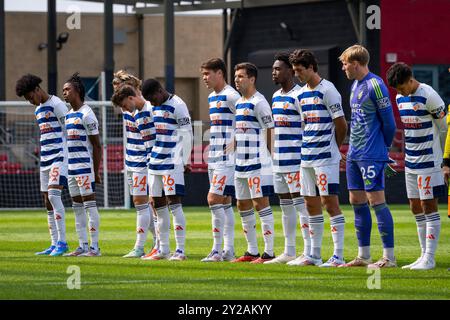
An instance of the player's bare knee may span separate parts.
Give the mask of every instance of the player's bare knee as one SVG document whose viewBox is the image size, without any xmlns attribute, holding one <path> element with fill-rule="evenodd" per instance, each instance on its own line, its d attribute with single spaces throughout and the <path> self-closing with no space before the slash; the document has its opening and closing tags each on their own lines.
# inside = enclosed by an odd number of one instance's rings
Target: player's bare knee
<svg viewBox="0 0 450 320">
<path fill-rule="evenodd" d="M 148 196 L 133 196 L 133 202 L 135 206 L 137 205 L 141 205 L 149 203 L 149 201 Z"/>
<path fill-rule="evenodd" d="M 291 194 L 287 193 L 283 194 L 278 194 L 278 196 L 280 200 L 283 199 L 289 199 L 293 198 L 291 196 Z"/>
<path fill-rule="evenodd" d="M 224 204 L 224 197 L 222 196 L 217 195 L 212 193 L 208 193 L 207 200 L 209 206 L 211 206 L 220 204 Z"/>
<path fill-rule="evenodd" d="M 433 213 L 438 211 L 438 200 L 436 199 L 430 199 L 428 200 L 423 200 L 421 201 L 421 205 L 425 214 Z"/>
<path fill-rule="evenodd" d="M 167 206 L 167 201 L 165 197 L 153 197 L 154 202 L 154 206 L 156 210 L 157 209 Z"/>
<path fill-rule="evenodd" d="M 384 190 L 380 190 L 382 191 L 367 192 L 367 196 L 370 206 L 372 206 L 372 207 L 386 202 L 385 197 Z"/>
<path fill-rule="evenodd" d="M 359 191 L 350 191 L 349 194 L 349 200 L 350 204 L 354 205 L 358 205 L 367 203 L 368 201 L 365 191 L 361 191 L 357 190 Z"/>
<path fill-rule="evenodd" d="M 259 211 L 270 206 L 269 200 L 268 197 L 261 197 L 263 198 L 253 199 L 252 201 L 254 206 L 257 211 Z"/>
<path fill-rule="evenodd" d="M 237 207 L 239 211 L 246 211 L 252 209 L 253 205 L 251 201 L 252 200 L 237 200 Z"/>
<path fill-rule="evenodd" d="M 48 193 L 47 192 L 43 192 L 42 194 L 44 202 L 46 209 L 50 211 L 53 210 L 52 204 L 51 203 L 48 197 Z"/>
<path fill-rule="evenodd" d="M 414 215 L 423 213 L 422 203 L 421 205 L 420 199 L 409 199 L 409 203 L 411 211 Z"/>
<path fill-rule="evenodd" d="M 168 196 L 167 199 L 167 204 L 169 205 L 180 204 L 181 202 L 181 197 L 177 196 Z"/>
</svg>

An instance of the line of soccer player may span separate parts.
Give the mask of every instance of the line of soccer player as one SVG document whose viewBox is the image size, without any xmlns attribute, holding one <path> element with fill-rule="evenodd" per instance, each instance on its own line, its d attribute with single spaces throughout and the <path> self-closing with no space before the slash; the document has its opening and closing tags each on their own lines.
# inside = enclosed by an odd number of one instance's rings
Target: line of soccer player
<svg viewBox="0 0 450 320">
<path fill-rule="evenodd" d="M 203 82 L 212 91 L 208 98 L 211 125 L 208 164 L 210 187 L 207 199 L 211 212 L 213 243 L 211 251 L 202 261 L 215 262 L 285 263 L 298 266 L 387 268 L 397 266 L 394 250 L 394 223 L 384 195 L 385 171 L 390 169 L 388 152 L 393 140 L 396 128 L 388 91 L 382 79 L 369 71 L 369 53 L 363 46 L 355 45 L 346 49 L 339 58 L 348 79 L 354 80 L 350 96 L 351 118 L 348 154 L 341 154 L 339 149 L 347 134 L 347 125 L 342 107 L 341 96 L 332 83 L 319 75 L 317 59 L 311 51 L 305 50 L 276 54 L 272 69 L 272 81 L 281 88 L 274 93 L 271 106 L 256 87 L 257 67 L 248 61 L 234 66 L 234 80 L 237 91 L 226 83 L 227 73 L 225 63 L 216 57 L 207 61 L 200 66 Z M 186 221 L 182 207 L 184 191 L 184 172 L 190 172 L 189 160 L 192 147 L 192 126 L 187 106 L 180 97 L 166 91 L 156 79 L 140 80 L 122 70 L 114 74 L 112 103 L 122 109 L 126 136 L 126 175 L 137 214 L 137 236 L 134 248 L 123 257 L 150 260 L 185 260 Z M 41 79 L 28 73 L 17 82 L 16 92 L 36 106 L 36 117 L 41 133 L 41 190 L 44 194 L 52 243 L 51 247 L 36 254 L 80 256 L 99 256 L 98 236 L 99 218 L 94 195 L 95 183 L 101 182 L 99 174 L 101 147 L 98 136 L 98 122 L 89 106 L 84 103 L 84 88 L 77 74 L 66 82 L 63 89 L 64 99 L 72 106 L 70 111 L 56 96 L 50 96 L 39 86 Z M 388 70 L 387 79 L 390 86 L 397 90 L 397 104 L 405 132 L 405 176 L 407 193 L 416 222 L 421 252 L 418 260 L 402 268 L 424 270 L 435 268 L 435 254 L 441 227 L 437 198 L 443 194 L 450 171 L 450 145 L 442 152 L 447 132 L 445 104 L 433 88 L 414 79 L 410 66 L 397 62 Z M 348 189 L 354 212 L 358 249 L 357 257 L 348 263 L 343 260 L 345 219 L 339 206 L 339 164 L 345 160 Z M 65 237 L 64 207 L 61 200 L 61 190 L 66 183 L 67 178 L 75 213 L 79 247 L 69 254 Z M 276 192 L 280 200 L 285 247 L 283 253 L 276 257 L 274 251 L 274 220 L 268 197 Z M 236 198 L 247 246 L 245 253 L 236 259 L 234 247 L 234 214 L 231 201 Z M 372 222 L 370 206 L 374 210 L 383 246 L 383 255 L 376 263 L 371 260 L 370 245 Z M 328 211 L 334 248 L 333 256 L 323 263 L 321 253 L 324 226 L 323 208 Z M 263 254 L 258 250 L 255 209 L 259 214 L 264 242 Z M 296 251 L 297 213 L 304 243 L 302 252 L 297 258 Z M 170 211 L 173 217 L 176 251 L 170 256 Z M 144 248 L 149 229 L 153 236 L 153 249 L 145 255 Z M 87 240 L 86 225 L 86 211 L 89 216 L 90 246 Z M 295 76 L 302 84 L 302 88 L 295 83 Z"/>
</svg>

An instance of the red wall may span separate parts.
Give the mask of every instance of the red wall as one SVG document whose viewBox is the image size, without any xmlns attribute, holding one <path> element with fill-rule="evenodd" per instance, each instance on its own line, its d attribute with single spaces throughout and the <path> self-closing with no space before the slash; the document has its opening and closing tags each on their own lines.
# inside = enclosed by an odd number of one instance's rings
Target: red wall
<svg viewBox="0 0 450 320">
<path fill-rule="evenodd" d="M 388 69 L 393 63 L 386 63 L 386 53 L 397 53 L 397 61 L 407 63 L 408 65 L 421 64 L 450 64 L 450 0 L 380 0 L 381 12 L 380 51 L 380 62 L 381 76 L 386 82 L 386 73 Z M 390 89 L 391 98 L 396 116 L 398 118 L 398 112 L 395 103 L 395 90 Z"/>
</svg>

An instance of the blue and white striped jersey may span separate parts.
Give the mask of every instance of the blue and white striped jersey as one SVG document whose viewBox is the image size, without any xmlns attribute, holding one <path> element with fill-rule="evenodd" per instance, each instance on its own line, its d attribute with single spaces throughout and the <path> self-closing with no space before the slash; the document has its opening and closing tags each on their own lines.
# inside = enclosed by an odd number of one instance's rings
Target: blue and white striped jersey
<svg viewBox="0 0 450 320">
<path fill-rule="evenodd" d="M 236 153 L 235 177 L 248 178 L 256 171 L 262 169 L 266 169 L 270 170 L 270 176 L 272 173 L 272 164 L 270 155 L 267 149 L 266 136 L 265 138 L 266 131 L 263 129 L 273 128 L 274 126 L 271 107 L 265 98 L 261 93 L 257 92 L 249 99 L 241 97 L 236 104 L 236 129 L 235 136 L 237 144 Z"/>
<path fill-rule="evenodd" d="M 273 170 L 273 172 L 282 173 L 296 172 L 300 170 L 302 135 L 303 130 L 302 125 L 302 118 L 300 104 L 297 98 L 299 96 L 301 87 L 296 84 L 289 92 L 285 93 L 280 89 L 274 93 L 272 100 L 272 111 L 275 125 L 274 134 Z"/>
<path fill-rule="evenodd" d="M 399 112 L 405 131 L 405 172 L 420 174 L 439 171 L 442 160 L 442 149 L 440 139 L 439 129 L 435 122 L 436 119 L 443 119 L 446 114 L 446 109 L 443 101 L 433 88 L 426 84 L 421 83 L 415 93 L 408 96 L 397 95 L 396 99 Z"/>
<path fill-rule="evenodd" d="M 335 138 L 335 127 L 333 120 L 344 115 L 341 102 L 341 96 L 332 83 L 323 78 L 315 88 L 311 88 L 307 85 L 303 86 L 298 97 L 301 107 L 303 120 L 305 124 L 302 138 L 301 159 L 301 167 L 307 167 L 326 166 L 339 163 L 341 156 Z"/>
<path fill-rule="evenodd" d="M 51 96 L 46 102 L 35 108 L 35 115 L 40 131 L 40 170 L 44 171 L 50 168 L 53 163 L 62 162 L 67 162 L 67 145 L 65 131 L 65 117 L 68 111 L 68 109 L 64 102 L 56 96 Z"/>
<path fill-rule="evenodd" d="M 145 144 L 140 132 L 139 132 L 134 115 L 127 111 L 123 111 L 123 121 L 126 133 L 125 164 L 127 171 L 138 172 L 147 170 L 147 152 Z"/>
<path fill-rule="evenodd" d="M 187 106 L 181 98 L 175 95 L 171 95 L 161 106 L 152 106 L 153 114 L 153 119 L 156 131 L 156 140 L 151 152 L 149 168 L 149 173 L 156 175 L 163 175 L 171 173 L 184 171 L 184 166 L 182 156 L 182 141 L 183 135 L 179 132 L 181 128 L 192 131 L 191 120 Z"/>
<path fill-rule="evenodd" d="M 236 90 L 227 84 L 219 93 L 213 91 L 208 97 L 210 120 L 210 140 L 208 162 L 208 166 L 211 170 L 225 166 L 235 166 L 235 159 L 234 148 L 228 149 L 231 151 L 226 151 L 228 146 L 234 142 L 235 118 L 236 109 L 235 105 L 240 96 Z"/>
<path fill-rule="evenodd" d="M 93 162 L 93 148 L 88 136 L 91 135 L 99 135 L 99 124 L 94 112 L 92 110 L 86 103 L 79 110 L 75 111 L 71 109 L 66 116 L 65 125 L 66 123 L 68 151 L 68 172 L 69 176 L 83 175 L 85 174 L 94 173 Z"/>
<path fill-rule="evenodd" d="M 150 102 L 146 101 L 146 102 L 142 110 L 136 110 L 134 116 L 135 122 L 138 129 L 141 135 L 141 137 L 144 142 L 145 149 L 147 154 L 147 168 L 150 161 L 151 152 L 154 145 L 155 144 L 156 132 L 153 120 L 152 107 Z"/>
</svg>

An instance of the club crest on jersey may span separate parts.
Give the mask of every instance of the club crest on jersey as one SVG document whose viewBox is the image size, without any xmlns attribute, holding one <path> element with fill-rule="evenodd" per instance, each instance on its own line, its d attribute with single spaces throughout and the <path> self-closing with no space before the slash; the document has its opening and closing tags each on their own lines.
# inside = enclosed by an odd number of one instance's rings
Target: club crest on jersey
<svg viewBox="0 0 450 320">
<path fill-rule="evenodd" d="M 148 124 L 148 119 L 145 117 L 144 116 L 143 122 L 144 124 Z"/>
<path fill-rule="evenodd" d="M 78 118 L 74 120 L 74 124 L 79 124 L 80 123 L 80 119 Z"/>
<path fill-rule="evenodd" d="M 287 102 L 283 105 L 283 109 L 285 110 L 289 107 L 289 103 Z"/>
<path fill-rule="evenodd" d="M 314 97 L 313 102 L 315 103 L 313 104 L 318 104 L 319 102 L 319 98 L 318 97 Z"/>
<path fill-rule="evenodd" d="M 243 112 L 244 115 L 247 116 L 248 116 L 250 112 L 248 108 L 246 108 Z"/>
<path fill-rule="evenodd" d="M 170 114 L 168 113 L 170 112 L 165 111 L 163 115 L 163 118 L 166 119 L 168 118 Z"/>
<path fill-rule="evenodd" d="M 216 108 L 220 108 L 222 106 L 222 102 L 220 101 L 218 101 L 216 105 Z"/>
<path fill-rule="evenodd" d="M 420 104 L 418 103 L 416 103 L 413 107 L 414 111 L 416 111 L 420 108 Z"/>
<path fill-rule="evenodd" d="M 49 119 L 49 118 L 51 115 L 50 111 L 49 113 L 48 111 L 45 115 L 45 118 L 48 119 Z"/>
</svg>

